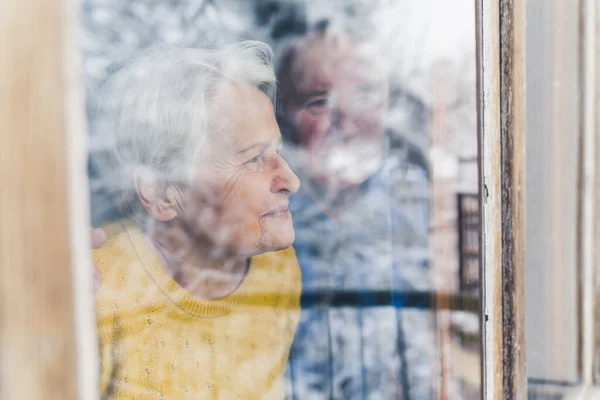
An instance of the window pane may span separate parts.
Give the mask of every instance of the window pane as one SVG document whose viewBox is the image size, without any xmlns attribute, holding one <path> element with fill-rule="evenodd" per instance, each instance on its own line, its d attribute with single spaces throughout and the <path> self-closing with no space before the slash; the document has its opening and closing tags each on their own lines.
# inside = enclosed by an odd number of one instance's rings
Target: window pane
<svg viewBox="0 0 600 400">
<path fill-rule="evenodd" d="M 527 372 L 531 388 L 540 383 L 573 384 L 580 380 L 578 351 L 579 329 L 578 287 L 577 229 L 579 185 L 580 96 L 580 20 L 578 1 L 555 0 L 527 2 L 527 115 L 526 208 L 527 212 L 526 249 L 526 320 Z"/>
<path fill-rule="evenodd" d="M 97 298 L 103 367 L 102 390 L 112 394 L 149 392 L 169 398 L 185 397 L 258 398 L 421 399 L 425 398 L 476 399 L 480 396 L 479 270 L 479 217 L 474 8 L 473 0 L 324 1 L 148 1 L 84 0 L 81 8 L 85 81 L 91 132 L 90 165 L 93 223 L 104 226 L 111 240 L 93 254 L 104 277 Z M 275 57 L 261 44 L 241 40 L 256 40 L 269 44 Z"/>
</svg>

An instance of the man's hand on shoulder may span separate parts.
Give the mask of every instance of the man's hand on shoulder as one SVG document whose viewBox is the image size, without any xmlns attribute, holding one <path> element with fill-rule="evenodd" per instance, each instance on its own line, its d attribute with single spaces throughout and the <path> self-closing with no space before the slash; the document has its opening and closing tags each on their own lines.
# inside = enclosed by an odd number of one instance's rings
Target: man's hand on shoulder
<svg viewBox="0 0 600 400">
<path fill-rule="evenodd" d="M 107 239 L 107 234 L 103 229 L 99 228 L 92 228 L 91 231 L 91 241 L 92 249 L 96 249 L 102 247 L 106 243 Z M 94 277 L 94 291 L 96 291 L 100 288 L 101 282 L 101 276 L 99 271 L 95 264 L 94 265 L 93 271 Z"/>
</svg>

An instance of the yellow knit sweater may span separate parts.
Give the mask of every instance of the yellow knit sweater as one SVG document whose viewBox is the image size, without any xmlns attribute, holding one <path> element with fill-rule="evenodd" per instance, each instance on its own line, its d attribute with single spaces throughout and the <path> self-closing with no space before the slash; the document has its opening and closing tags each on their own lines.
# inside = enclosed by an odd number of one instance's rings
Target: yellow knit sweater
<svg viewBox="0 0 600 400">
<path fill-rule="evenodd" d="M 232 294 L 220 300 L 206 301 L 198 299 L 178 285 L 161 265 L 157 254 L 137 227 L 129 222 L 106 226 L 110 240 L 100 249 L 93 251 L 93 257 L 102 274 L 103 282 L 97 294 L 97 317 L 102 365 L 101 388 L 103 399 L 225 399 L 280 399 L 284 397 L 283 384 L 284 371 L 300 313 L 299 302 L 301 287 L 301 275 L 293 248 L 252 258 L 247 274 L 242 283 Z"/>
</svg>

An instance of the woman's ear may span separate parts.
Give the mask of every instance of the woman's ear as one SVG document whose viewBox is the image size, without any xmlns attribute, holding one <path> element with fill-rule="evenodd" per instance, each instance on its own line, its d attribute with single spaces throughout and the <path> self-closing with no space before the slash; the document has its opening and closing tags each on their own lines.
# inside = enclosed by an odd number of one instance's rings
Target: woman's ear
<svg viewBox="0 0 600 400">
<path fill-rule="evenodd" d="M 181 194 L 177 190 L 177 196 L 173 195 L 170 185 L 166 187 L 160 181 L 156 173 L 148 168 L 142 167 L 137 167 L 133 174 L 133 180 L 134 186 L 138 199 L 146 211 L 155 219 L 162 222 L 166 222 L 176 218 L 181 207 Z"/>
<path fill-rule="evenodd" d="M 181 190 L 178 186 L 170 184 L 166 187 L 165 191 L 165 195 L 166 199 L 171 206 L 176 211 L 177 215 L 181 215 L 184 213 L 183 206 L 183 195 Z"/>
</svg>

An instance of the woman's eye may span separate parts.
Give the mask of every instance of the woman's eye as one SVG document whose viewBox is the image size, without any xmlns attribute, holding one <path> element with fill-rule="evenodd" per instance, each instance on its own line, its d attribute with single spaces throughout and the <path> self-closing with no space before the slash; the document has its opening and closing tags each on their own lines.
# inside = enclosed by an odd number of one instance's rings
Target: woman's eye
<svg viewBox="0 0 600 400">
<path fill-rule="evenodd" d="M 257 156 L 247 161 L 246 164 L 252 164 L 263 165 L 265 162 L 265 157 L 264 159 L 263 155 L 257 155 Z"/>
</svg>

